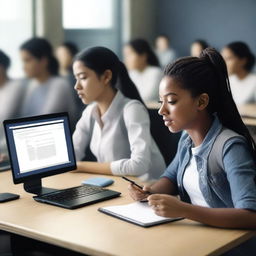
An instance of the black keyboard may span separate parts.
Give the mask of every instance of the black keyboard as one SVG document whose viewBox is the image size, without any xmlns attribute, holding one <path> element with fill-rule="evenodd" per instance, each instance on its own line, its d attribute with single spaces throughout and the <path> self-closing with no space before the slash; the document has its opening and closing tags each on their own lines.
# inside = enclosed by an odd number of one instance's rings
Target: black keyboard
<svg viewBox="0 0 256 256">
<path fill-rule="evenodd" d="M 53 201 L 60 201 L 58 202 L 64 201 L 68 201 L 84 197 L 99 193 L 103 192 L 108 190 L 101 187 L 100 187 L 89 185 L 81 185 L 83 186 L 79 186 L 53 192 L 43 195 L 40 196 L 41 200 L 42 199 Z"/>
</svg>

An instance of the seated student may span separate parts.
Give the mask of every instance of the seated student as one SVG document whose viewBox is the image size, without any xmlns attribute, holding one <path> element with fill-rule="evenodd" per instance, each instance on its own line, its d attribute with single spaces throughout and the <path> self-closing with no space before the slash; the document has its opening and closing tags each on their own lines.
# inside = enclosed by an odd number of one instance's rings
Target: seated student
<svg viewBox="0 0 256 256">
<path fill-rule="evenodd" d="M 198 39 L 194 41 L 191 45 L 190 49 L 190 53 L 192 57 L 199 57 L 202 51 L 208 47 L 209 47 L 208 43 L 204 40 Z"/>
<path fill-rule="evenodd" d="M 154 101 L 158 101 L 158 89 L 159 83 L 162 77 L 162 71 L 159 66 L 159 62 L 155 54 L 148 43 L 148 42 L 142 39 L 134 39 L 124 46 L 124 61 L 129 71 L 129 75 L 136 86 L 144 102 Z"/>
<path fill-rule="evenodd" d="M 4 132 L 3 123 L 4 120 L 17 117 L 20 106 L 24 95 L 25 89 L 21 80 L 14 80 L 10 79 L 7 72 L 11 62 L 8 56 L 4 52 L 0 50 L 0 162 L 7 158 L 7 149 Z"/>
<path fill-rule="evenodd" d="M 74 74 L 77 80 L 75 88 L 79 96 L 84 104 L 89 104 L 77 124 L 76 129 L 73 135 L 73 140 L 76 156 L 78 160 L 82 160 L 85 155 L 85 149 L 90 146 L 91 151 L 97 157 L 97 162 L 79 161 L 77 164 L 77 170 L 85 172 L 118 175 L 130 175 L 139 176 L 144 180 L 159 178 L 165 167 L 164 160 L 157 146 L 150 133 L 150 122 L 148 112 L 143 104 L 136 88 L 130 79 L 124 65 L 113 52 L 106 48 L 102 47 L 94 47 L 87 50 L 83 51 L 75 57 L 73 68 Z"/>
<path fill-rule="evenodd" d="M 252 103 L 256 103 L 256 75 L 251 72 L 255 62 L 255 57 L 249 48 L 248 45 L 242 42 L 234 42 L 225 46 L 222 51 L 222 55 L 226 62 L 227 67 L 229 76 L 230 85 L 233 97 L 237 105 Z"/>
<path fill-rule="evenodd" d="M 229 86 L 226 65 L 220 54 L 214 48 L 206 48 L 199 57 L 185 57 L 166 67 L 164 77 L 161 82 L 159 90 L 161 107 L 158 113 L 163 116 L 165 124 L 171 132 L 184 131 L 180 139 L 176 156 L 159 180 L 151 186 L 146 186 L 141 190 L 134 186 L 129 186 L 130 195 L 135 200 L 140 200 L 147 197 L 151 206 L 157 215 L 168 217 L 182 217 L 216 227 L 254 229 L 256 228 L 256 187 L 255 183 L 256 173 L 256 147 L 246 127 L 242 121 L 232 97 Z M 212 157 L 211 166 L 208 158 L 211 153 L 214 141 L 221 135 L 223 130 L 229 133 L 233 132 L 239 136 L 231 138 L 224 143 L 219 159 Z M 218 161 L 223 162 L 224 170 L 216 165 Z M 145 191 L 153 193 L 150 197 Z M 178 194 L 181 200 L 174 196 Z"/>
<path fill-rule="evenodd" d="M 59 71 L 60 75 L 69 77 L 70 76 L 74 77 L 73 76 L 72 69 L 73 60 L 74 56 L 78 53 L 78 49 L 76 45 L 72 42 L 64 42 L 56 48 L 56 57 L 59 63 Z"/>
<path fill-rule="evenodd" d="M 75 121 L 79 121 L 77 120 L 81 117 L 82 111 L 83 111 L 85 107 L 83 103 L 81 101 L 73 88 L 75 84 L 75 80 L 72 69 L 73 60 L 74 56 L 78 53 L 78 47 L 72 42 L 64 42 L 56 48 L 56 57 L 58 61 L 59 65 L 59 71 L 60 75 L 66 79 L 72 88 L 73 95 L 75 100 L 76 108 L 76 114 Z"/>
<path fill-rule="evenodd" d="M 170 46 L 170 40 L 168 36 L 164 34 L 158 35 L 155 41 L 155 51 L 160 63 L 161 67 L 163 68 L 168 64 L 174 61 L 177 57 L 176 51 L 172 48 Z"/>
<path fill-rule="evenodd" d="M 21 110 L 21 116 L 29 116 L 68 111 L 72 123 L 75 112 L 75 105 L 72 90 L 68 83 L 65 79 L 58 76 L 58 63 L 56 59 L 53 55 L 52 47 L 48 41 L 42 38 L 33 38 L 22 44 L 20 48 L 21 57 L 23 62 L 24 70 L 28 78 L 29 77 L 26 95 Z"/>
</svg>

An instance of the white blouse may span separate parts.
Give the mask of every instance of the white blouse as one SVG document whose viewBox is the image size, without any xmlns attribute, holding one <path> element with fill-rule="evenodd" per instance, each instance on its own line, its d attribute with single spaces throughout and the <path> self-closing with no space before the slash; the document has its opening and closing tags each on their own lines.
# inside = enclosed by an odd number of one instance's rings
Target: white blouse
<svg viewBox="0 0 256 256">
<path fill-rule="evenodd" d="M 192 155 L 190 161 L 188 164 L 184 173 L 183 180 L 183 184 L 186 191 L 190 198 L 192 204 L 207 207 L 209 207 L 208 203 L 206 202 L 202 193 L 200 189 L 199 182 L 199 175 L 195 158 L 195 154 L 200 150 L 200 146 L 192 148 L 191 147 Z"/>
<path fill-rule="evenodd" d="M 121 92 L 118 92 L 105 114 L 100 117 L 96 103 L 89 104 L 85 110 L 81 118 L 76 125 L 76 129 L 73 135 L 73 141 L 77 160 L 82 160 L 85 155 L 85 150 L 89 144 L 92 152 L 96 157 L 98 162 L 110 162 L 113 175 L 125 175 L 140 176 L 142 180 L 156 179 L 160 177 L 166 166 L 163 158 L 157 146 L 150 133 L 150 123 L 149 116 L 145 107 L 139 101 L 130 99 L 123 96 Z"/>
<path fill-rule="evenodd" d="M 154 101 L 158 101 L 159 99 L 159 85 L 163 75 L 161 68 L 153 66 L 149 66 L 142 71 L 134 70 L 129 71 L 129 75 L 136 86 L 144 102 Z"/>
<path fill-rule="evenodd" d="M 244 79 L 240 80 L 236 75 L 232 75 L 229 77 L 231 90 L 232 92 L 233 97 L 236 104 L 239 105 L 251 103 L 256 103 L 256 75 L 251 73 L 252 74 L 248 74 Z"/>
</svg>

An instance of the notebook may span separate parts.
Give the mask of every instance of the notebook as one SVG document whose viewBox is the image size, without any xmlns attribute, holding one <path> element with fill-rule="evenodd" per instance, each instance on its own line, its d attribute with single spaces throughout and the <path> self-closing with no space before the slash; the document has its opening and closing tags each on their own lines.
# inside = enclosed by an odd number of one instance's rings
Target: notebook
<svg viewBox="0 0 256 256">
<path fill-rule="evenodd" d="M 102 207 L 98 209 L 101 212 L 106 214 L 123 220 L 143 227 L 149 227 L 173 221 L 183 219 L 181 218 L 168 218 L 159 216 L 155 214 L 153 209 L 146 203 L 136 202 L 135 202 L 128 204 L 124 205 L 112 206 Z"/>
</svg>

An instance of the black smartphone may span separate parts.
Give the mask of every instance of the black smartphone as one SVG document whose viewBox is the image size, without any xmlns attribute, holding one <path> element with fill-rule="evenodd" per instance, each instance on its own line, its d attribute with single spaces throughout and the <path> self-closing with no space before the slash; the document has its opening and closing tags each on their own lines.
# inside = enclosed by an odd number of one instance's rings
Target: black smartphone
<svg viewBox="0 0 256 256">
<path fill-rule="evenodd" d="M 19 199 L 20 197 L 20 195 L 11 193 L 0 193 L 0 203 L 9 201 Z"/>
</svg>

